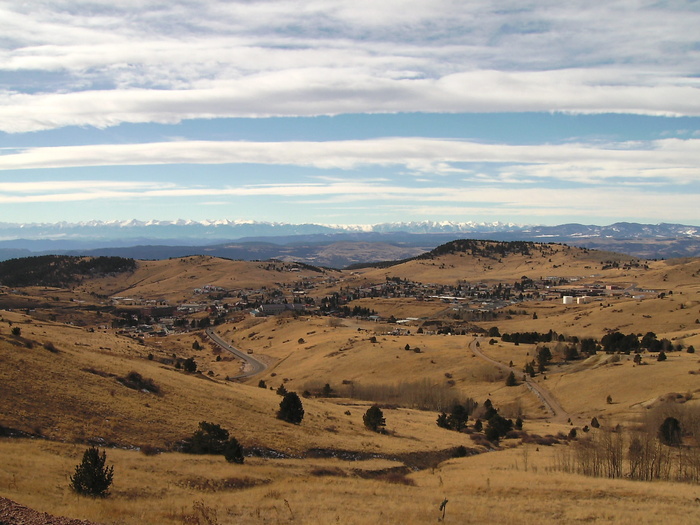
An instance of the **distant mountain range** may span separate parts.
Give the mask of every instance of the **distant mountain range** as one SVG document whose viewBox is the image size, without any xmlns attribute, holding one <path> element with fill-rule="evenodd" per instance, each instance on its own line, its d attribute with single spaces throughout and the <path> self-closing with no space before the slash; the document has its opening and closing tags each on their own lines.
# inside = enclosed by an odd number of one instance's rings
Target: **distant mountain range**
<svg viewBox="0 0 700 525">
<path fill-rule="evenodd" d="M 536 226 L 497 222 L 491 223 L 436 221 L 385 223 L 373 225 L 342 225 L 296 224 L 232 220 L 208 221 L 94 221 L 75 223 L 0 223 L 0 260 L 42 254 L 118 255 L 143 259 L 157 259 L 202 253 L 238 259 L 261 259 L 278 258 L 340 268 L 352 264 L 410 257 L 429 250 L 442 243 L 459 238 L 489 239 L 506 241 L 521 240 L 544 242 L 558 242 L 625 253 L 642 258 L 667 258 L 700 256 L 700 227 L 665 223 L 654 225 L 622 222 L 605 226 L 574 224 L 551 226 Z"/>
</svg>

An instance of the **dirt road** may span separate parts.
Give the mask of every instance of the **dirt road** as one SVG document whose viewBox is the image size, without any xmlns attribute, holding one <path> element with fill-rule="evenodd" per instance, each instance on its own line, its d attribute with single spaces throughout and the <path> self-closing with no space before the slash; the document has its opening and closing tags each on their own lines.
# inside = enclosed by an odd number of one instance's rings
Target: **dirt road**
<svg viewBox="0 0 700 525">
<path fill-rule="evenodd" d="M 558 423 L 567 423 L 571 416 L 564 410 L 554 396 L 542 385 L 532 380 L 529 376 L 525 375 L 526 386 L 537 396 L 545 407 L 552 415 L 550 421 Z M 476 356 L 490 363 L 509 374 L 512 370 L 517 378 L 522 377 L 523 372 L 498 361 L 488 356 L 482 352 L 481 345 L 485 343 L 485 339 L 477 337 L 468 346 Z"/>
</svg>

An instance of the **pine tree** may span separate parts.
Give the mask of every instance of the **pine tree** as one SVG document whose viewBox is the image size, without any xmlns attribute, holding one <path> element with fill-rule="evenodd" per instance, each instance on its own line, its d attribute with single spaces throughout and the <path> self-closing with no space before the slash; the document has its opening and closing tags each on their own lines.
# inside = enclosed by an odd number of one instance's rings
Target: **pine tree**
<svg viewBox="0 0 700 525">
<path fill-rule="evenodd" d="M 231 463 L 242 464 L 244 463 L 243 449 L 237 440 L 232 436 L 225 444 L 223 450 L 223 454 L 227 462 Z"/>
<path fill-rule="evenodd" d="M 295 392 L 289 392 L 284 395 L 284 397 L 280 403 L 280 407 L 277 414 L 277 418 L 293 424 L 300 424 L 304 416 L 304 411 L 303 406 L 299 397 Z"/>
<path fill-rule="evenodd" d="M 363 417 L 363 420 L 365 427 L 375 432 L 382 432 L 386 424 L 385 419 L 381 410 L 377 405 L 373 405 L 373 406 L 369 408 Z"/>
<path fill-rule="evenodd" d="M 506 386 L 510 387 L 515 386 L 517 386 L 517 381 L 516 379 L 513 371 L 511 371 L 506 380 Z"/>
<path fill-rule="evenodd" d="M 682 432 L 679 420 L 673 417 L 667 417 L 661 425 L 659 429 L 658 436 L 661 442 L 669 446 L 679 446 L 682 442 Z"/>
<path fill-rule="evenodd" d="M 113 480 L 113 466 L 106 467 L 106 452 L 100 453 L 96 447 L 92 447 L 85 450 L 81 463 L 77 465 L 73 476 L 70 476 L 70 484 L 72 489 L 78 494 L 96 497 L 105 497 L 109 495 L 108 490 Z"/>
</svg>

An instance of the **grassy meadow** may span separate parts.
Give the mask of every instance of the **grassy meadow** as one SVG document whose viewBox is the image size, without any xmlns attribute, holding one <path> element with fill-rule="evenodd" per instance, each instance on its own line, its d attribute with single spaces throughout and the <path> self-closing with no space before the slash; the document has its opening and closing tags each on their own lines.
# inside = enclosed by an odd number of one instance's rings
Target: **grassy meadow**
<svg viewBox="0 0 700 525">
<path fill-rule="evenodd" d="M 684 447 L 695 447 L 700 428 L 700 355 L 681 351 L 667 352 L 667 361 L 656 361 L 656 355 L 643 351 L 641 365 L 631 355 L 602 353 L 566 363 L 561 343 L 550 343 L 554 362 L 533 380 L 550 390 L 571 418 L 566 424 L 552 422 L 544 405 L 518 377 L 518 386 L 505 386 L 506 373 L 472 353 L 473 329 L 497 326 L 501 333 L 540 331 L 598 339 L 613 330 L 644 335 L 649 330 L 677 345 L 700 345 L 700 261 L 653 261 L 629 268 L 602 269 L 602 264 L 621 256 L 553 245 L 538 253 L 486 260 L 464 254 L 449 254 L 381 269 L 320 273 L 304 268 L 293 270 L 284 263 L 244 263 L 204 257 L 139 262 L 134 274 L 83 281 L 71 289 L 30 288 L 12 298 L 17 307 L 0 313 L 0 425 L 32 437 L 0 437 L 0 495 L 43 512 L 109 524 L 348 523 L 423 523 L 443 518 L 439 506 L 446 498 L 445 522 L 530 524 L 574 522 L 647 523 L 696 523 L 697 485 L 678 482 L 596 478 L 561 471 L 562 460 L 588 439 L 620 427 L 628 448 L 628 430 L 657 427 L 666 414 L 676 414 L 685 426 Z M 326 280 L 314 293 L 318 295 L 396 277 L 431 283 L 517 281 L 523 276 L 576 276 L 580 283 L 603 283 L 649 291 L 644 301 L 615 295 L 579 306 L 553 301 L 523 302 L 495 320 L 470 322 L 468 335 L 442 335 L 417 329 L 427 320 L 454 322 L 453 306 L 442 302 L 397 298 L 360 299 L 350 304 L 376 310 L 381 316 L 418 319 L 401 325 L 357 319 L 291 314 L 262 318 L 239 315 L 215 327 L 221 337 L 269 365 L 265 372 L 241 382 L 228 380 L 240 371 L 241 363 L 209 343 L 202 329 L 160 337 L 126 337 L 111 327 L 109 314 L 79 306 L 119 295 L 145 300 L 193 300 L 192 289 L 208 285 L 241 289 L 275 285 L 289 291 L 296 283 Z M 470 423 L 466 433 L 437 427 L 437 415 L 470 398 L 482 405 L 488 398 L 504 417 L 523 419 L 523 431 L 492 445 Z M 88 444 L 103 446 L 116 471 L 110 497 L 102 499 L 79 497 L 69 489 L 69 478 Z M 228 464 L 223 457 L 188 455 L 176 451 L 202 420 L 221 424 L 249 451 L 243 465 Z M 490 358 L 520 370 L 535 357 L 541 344 L 514 344 L 482 336 L 479 347 Z M 276 418 L 281 398 L 275 391 L 281 386 L 302 395 L 305 417 L 298 426 Z M 386 420 L 386 434 L 369 431 L 362 422 L 365 411 L 376 401 Z M 153 390 L 125 386 L 124 379 L 136 372 Z M 193 356 L 199 372 L 187 374 L 175 363 Z M 582 432 L 595 416 L 602 426 Z M 332 389 L 329 397 L 320 396 L 326 383 Z M 454 457 L 459 446 L 468 457 Z"/>
</svg>

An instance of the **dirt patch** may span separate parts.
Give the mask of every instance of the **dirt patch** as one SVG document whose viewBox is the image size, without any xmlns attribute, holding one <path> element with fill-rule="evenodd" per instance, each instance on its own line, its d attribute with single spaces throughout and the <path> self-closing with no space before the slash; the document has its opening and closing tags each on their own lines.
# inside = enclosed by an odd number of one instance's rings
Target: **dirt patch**
<svg viewBox="0 0 700 525">
<path fill-rule="evenodd" d="M 365 479 L 372 479 L 394 484 L 400 484 L 413 486 L 415 483 L 412 479 L 405 477 L 413 471 L 405 466 L 393 467 L 377 470 L 365 470 L 357 469 L 352 472 L 359 477 Z"/>
<path fill-rule="evenodd" d="M 5 498 L 0 497 L 0 523 L 3 525 L 99 525 L 94 522 L 63 517 L 58 517 L 36 511 Z"/>
</svg>

